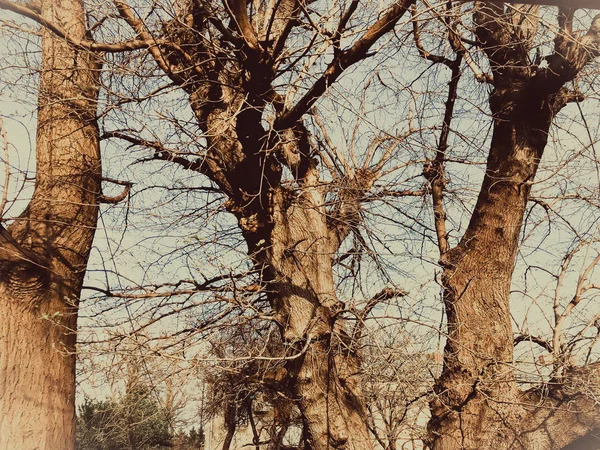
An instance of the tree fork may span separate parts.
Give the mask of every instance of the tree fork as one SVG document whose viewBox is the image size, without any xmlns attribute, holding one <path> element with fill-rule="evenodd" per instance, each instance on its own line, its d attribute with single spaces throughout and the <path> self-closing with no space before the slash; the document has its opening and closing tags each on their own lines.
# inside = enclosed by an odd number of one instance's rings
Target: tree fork
<svg viewBox="0 0 600 450">
<path fill-rule="evenodd" d="M 490 95 L 489 103 L 493 118 L 493 132 L 484 179 L 468 228 L 459 243 L 442 256 L 444 300 L 448 321 L 448 336 L 444 353 L 444 368 L 435 388 L 437 397 L 431 401 L 432 418 L 429 424 L 432 449 L 439 450 L 492 448 L 499 449 L 559 449 L 598 427 L 600 416 L 592 406 L 593 402 L 573 388 L 585 380 L 593 387 L 597 382 L 597 369 L 590 367 L 575 369 L 552 387 L 552 394 L 545 397 L 535 390 L 525 393 L 519 391 L 513 370 L 513 337 L 510 314 L 510 289 L 523 219 L 532 184 L 545 149 L 552 120 L 571 98 L 563 86 L 574 78 L 582 68 L 598 54 L 599 30 L 597 16 L 586 35 L 578 40 L 562 39 L 570 33 L 568 20 L 564 20 L 555 41 L 555 53 L 548 58 L 548 68 L 540 71 L 530 70 L 528 57 L 531 41 L 527 34 L 522 35 L 522 46 L 511 48 L 511 26 L 501 19 L 505 8 L 483 4 L 473 13 L 478 42 L 490 61 L 495 89 Z"/>
</svg>

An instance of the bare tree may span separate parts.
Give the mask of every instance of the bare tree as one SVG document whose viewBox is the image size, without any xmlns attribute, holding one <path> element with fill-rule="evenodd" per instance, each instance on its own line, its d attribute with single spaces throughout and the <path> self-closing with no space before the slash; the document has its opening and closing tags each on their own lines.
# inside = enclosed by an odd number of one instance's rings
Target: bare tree
<svg viewBox="0 0 600 450">
<path fill-rule="evenodd" d="M 176 150 L 131 134 L 118 131 L 107 133 L 107 137 L 153 149 L 153 159 L 173 162 L 209 178 L 227 198 L 226 208 L 237 220 L 262 291 L 268 300 L 284 340 L 287 374 L 305 422 L 311 448 L 371 448 L 371 438 L 366 426 L 366 412 L 361 390 L 359 356 L 340 314 L 345 305 L 337 298 L 332 269 L 335 254 L 360 219 L 360 200 L 380 176 L 394 146 L 392 141 L 383 153 L 372 151 L 357 168 L 340 158 L 319 154 L 305 123 L 312 106 L 348 67 L 368 56 L 369 50 L 379 38 L 391 30 L 413 2 L 401 0 L 385 10 L 348 46 L 342 45 L 358 3 L 326 5 L 325 13 L 307 10 L 307 5 L 293 1 L 248 3 L 237 1 L 216 5 L 200 2 L 177 2 L 174 8 L 165 6 L 163 17 L 142 18 L 131 6 L 121 1 L 114 2 L 118 13 L 134 32 L 136 40 L 160 43 L 147 51 L 170 81 L 185 91 L 205 145 L 199 158 L 180 157 Z M 339 171 L 330 173 L 335 182 L 330 189 L 318 166 L 319 158 L 330 158 L 330 167 L 339 166 Z M 325 31 L 317 22 L 339 16 L 338 24 L 332 32 Z M 274 83 L 297 72 L 299 79 L 282 90 Z M 322 61 L 327 49 L 333 50 L 334 58 L 326 63 Z M 326 199 L 328 192 L 337 196 L 334 206 L 330 207 Z M 311 79 L 299 68 L 305 63 Z"/>
<path fill-rule="evenodd" d="M 476 44 L 486 54 L 491 74 L 478 74 L 480 79 L 492 85 L 489 103 L 493 120 L 493 130 L 483 183 L 468 226 L 457 245 L 449 246 L 441 198 L 444 182 L 443 163 L 447 146 L 441 144 L 433 164 L 432 189 L 443 273 L 442 282 L 448 326 L 443 372 L 436 384 L 437 395 L 431 403 L 432 418 L 429 425 L 431 447 L 437 449 L 470 448 L 561 448 L 598 427 L 599 420 L 597 404 L 585 389 L 573 389 L 577 385 L 585 385 L 596 392 L 599 372 L 597 364 L 567 369 L 544 390 L 532 389 L 522 393 L 517 386 L 513 364 L 513 333 L 509 306 L 511 284 L 523 221 L 535 176 L 546 147 L 553 119 L 569 102 L 582 102 L 583 94 L 569 85 L 592 59 L 600 54 L 600 16 L 595 17 L 588 32 L 582 35 L 573 30 L 574 8 L 560 7 L 553 52 L 546 56 L 532 52 L 540 18 L 538 6 L 484 5 L 482 1 L 472 10 Z M 452 118 L 453 100 L 446 103 L 447 118 Z M 453 45 L 461 55 L 465 53 L 460 39 Z M 583 280 L 571 305 L 576 305 Z M 560 318 L 554 331 L 561 334 Z"/>
<path fill-rule="evenodd" d="M 101 60 L 96 54 L 78 49 L 44 28 L 42 34 L 42 66 L 40 80 L 36 145 L 37 162 L 35 191 L 26 210 L 6 228 L 0 227 L 0 307 L 2 322 L 0 338 L 0 448 L 74 448 L 75 388 L 75 354 L 77 307 L 97 219 L 101 177 L 98 128 L 96 118 Z M 74 38 L 84 39 L 86 35 L 85 17 L 81 2 L 65 0 L 60 2 L 42 1 L 35 10 L 39 17 L 67 29 Z"/>
</svg>

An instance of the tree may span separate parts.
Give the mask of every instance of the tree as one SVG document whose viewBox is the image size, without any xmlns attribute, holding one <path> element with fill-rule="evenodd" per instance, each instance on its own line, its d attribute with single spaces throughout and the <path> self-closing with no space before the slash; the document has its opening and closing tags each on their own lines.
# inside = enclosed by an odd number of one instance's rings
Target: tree
<svg viewBox="0 0 600 450">
<path fill-rule="evenodd" d="M 568 103 L 582 101 L 582 94 L 568 85 L 600 51 L 600 16 L 595 17 L 588 32 L 582 36 L 573 30 L 574 8 L 561 7 L 558 12 L 558 26 L 552 54 L 531 58 L 539 20 L 539 6 L 521 6 L 485 5 L 479 3 L 472 12 L 477 44 L 487 56 L 492 75 L 484 77 L 492 86 L 489 103 L 493 119 L 493 130 L 484 178 L 469 224 L 457 245 L 450 247 L 444 228 L 444 214 L 436 214 L 441 263 L 443 267 L 442 282 L 448 325 L 443 372 L 436 384 L 437 397 L 432 401 L 432 418 L 429 425 L 432 449 L 472 448 L 561 448 L 598 428 L 600 416 L 594 400 L 573 386 L 586 385 L 596 393 L 600 366 L 593 364 L 582 367 L 566 367 L 557 374 L 546 392 L 538 388 L 520 391 L 516 383 L 513 362 L 513 335 L 510 312 L 510 288 L 524 218 L 537 170 L 544 153 L 553 120 Z M 440 145 L 431 184 L 441 187 L 437 198 L 434 190 L 434 208 L 443 188 L 443 164 L 446 146 Z M 447 123 L 452 117 L 453 101 L 451 97 L 447 104 Z M 556 355 L 561 349 L 551 348 Z"/>
<path fill-rule="evenodd" d="M 293 444 L 295 448 L 303 448 L 302 422 L 286 378 L 286 370 L 278 356 L 281 350 L 281 341 L 277 339 L 262 340 L 256 329 L 248 327 L 238 326 L 229 333 L 223 332 L 220 341 L 211 342 L 217 360 L 231 354 L 241 356 L 240 360 L 230 362 L 225 366 L 215 366 L 204 371 L 205 381 L 208 385 L 209 398 L 206 402 L 207 415 L 213 422 L 222 419 L 225 429 L 221 449 L 226 450 L 252 445 L 271 450 L 284 449 L 284 443 Z M 246 342 L 254 346 L 264 344 L 263 361 L 242 358 L 247 354 L 245 347 Z M 242 436 L 239 432 L 243 427 L 246 431 Z"/>
<path fill-rule="evenodd" d="M 171 432 L 170 411 L 160 406 L 151 389 L 133 378 L 128 383 L 124 396 L 116 402 L 111 400 L 101 401 L 86 398 L 83 404 L 79 406 L 77 430 L 77 442 L 76 449 L 81 450 L 164 450 L 173 447 L 173 437 Z M 198 438 L 194 429 L 190 437 Z"/>
<path fill-rule="evenodd" d="M 226 2 L 222 5 L 211 5 L 200 2 L 178 2 L 175 8 L 157 4 L 152 6 L 164 11 L 143 20 L 129 4 L 115 1 L 120 18 L 127 23 L 139 41 L 158 43 L 147 51 L 170 81 L 186 93 L 198 128 L 205 141 L 202 156 L 195 158 L 178 156 L 179 152 L 160 143 L 120 131 L 108 132 L 104 136 L 153 149 L 153 160 L 169 161 L 208 177 L 221 193 L 227 197 L 226 208 L 236 219 L 246 244 L 254 273 L 259 277 L 259 289 L 267 298 L 284 340 L 286 367 L 291 386 L 304 420 L 311 448 L 372 448 L 360 382 L 360 358 L 343 321 L 338 315 L 344 308 L 335 291 L 332 266 L 335 254 L 360 219 L 360 199 L 382 174 L 394 145 L 381 155 L 375 150 L 356 168 L 344 164 L 329 174 L 336 181 L 329 190 L 318 167 L 317 153 L 304 121 L 313 105 L 347 68 L 368 56 L 369 50 L 381 36 L 390 31 L 414 1 L 399 0 L 369 25 L 359 38 L 345 49 L 341 44 L 358 4 L 330 7 L 341 16 L 336 30 L 330 38 L 317 27 L 308 30 L 309 39 L 323 41 L 334 53 L 334 58 L 319 72 L 294 105 L 290 103 L 298 86 L 289 85 L 290 95 L 279 92 L 274 82 L 294 72 L 301 61 L 324 57 L 325 52 L 312 44 L 290 41 L 290 37 L 302 31 L 311 18 L 302 5 L 293 1 L 262 3 L 256 7 L 239 1 Z M 336 196 L 335 205 L 329 208 L 327 194 Z"/>
<path fill-rule="evenodd" d="M 197 429 L 193 427 L 187 432 L 180 432 L 175 435 L 173 442 L 173 448 L 180 450 L 199 450 L 204 449 L 205 439 L 204 432 L 202 428 Z"/>
<path fill-rule="evenodd" d="M 72 449 L 74 445 L 75 391 L 75 354 L 77 307 L 97 219 L 101 177 L 98 128 L 96 118 L 101 61 L 95 53 L 79 51 L 47 29 L 42 29 L 42 66 L 40 80 L 36 143 L 37 162 L 35 191 L 27 208 L 7 229 L 0 226 L 0 315 L 3 323 L 0 341 L 0 448 L 41 448 Z M 64 27 L 74 38 L 84 38 L 87 33 L 82 3 L 76 1 L 42 1 L 36 13 L 42 19 Z"/>
<path fill-rule="evenodd" d="M 158 187 L 170 194 L 153 205 L 171 203 L 177 220 L 197 227 L 193 234 L 158 256 L 159 270 L 147 264 L 139 284 L 130 281 L 125 270 L 103 271 L 106 279 L 91 287 L 109 305 L 114 317 L 132 327 L 105 339 L 117 346 L 132 339 L 142 349 L 184 360 L 193 345 L 201 346 L 211 329 L 252 324 L 247 355 L 231 352 L 219 358 L 241 361 L 276 361 L 284 366 L 282 384 L 302 415 L 305 448 L 366 449 L 373 447 L 362 376 L 361 345 L 371 337 L 366 323 L 375 315 L 382 326 L 391 326 L 378 315 L 388 307 L 402 308 L 401 265 L 429 258 L 424 248 L 435 238 L 444 271 L 441 278 L 448 329 L 442 376 L 436 379 L 429 443 L 433 448 L 532 447 L 559 448 L 591 430 L 599 424 L 588 393 L 574 387 L 582 377 L 593 383 L 597 365 L 567 366 L 562 338 L 563 317 L 558 313 L 553 346 L 531 335 L 524 338 L 546 345 L 557 361 L 546 388 L 520 393 L 513 358 L 514 339 L 509 308 L 510 288 L 532 188 L 555 116 L 570 102 L 581 102 L 582 94 L 569 85 L 598 53 L 597 19 L 584 37 L 573 32 L 573 11 L 561 7 L 552 55 L 542 56 L 548 43 L 535 38 L 553 26 L 538 27 L 538 7 L 480 2 L 465 16 L 449 2 L 442 8 L 411 9 L 415 49 L 398 43 L 397 23 L 417 1 L 398 1 L 382 9 L 373 3 L 359 10 L 359 2 L 231 1 L 215 4 L 198 0 L 180 1 L 90 2 L 87 9 L 90 22 L 86 34 L 58 24 L 63 16 L 45 16 L 34 6 L 0 0 L 0 5 L 40 22 L 70 52 L 106 51 L 101 137 L 107 147 L 126 144 L 136 155 L 130 166 L 154 168 L 140 192 Z M 473 71 L 473 79 L 493 86 L 489 104 L 494 128 L 491 140 L 475 139 L 471 130 L 451 127 L 465 66 Z M 490 147 L 483 184 L 472 212 L 467 201 L 472 182 L 449 190 L 446 172 L 451 164 L 477 165 L 475 142 Z M 410 64 L 417 55 L 452 70 L 443 113 L 420 104 L 422 98 L 435 100 L 443 82 L 424 75 L 432 68 Z M 244 263 L 231 263 L 227 255 L 218 255 L 220 273 L 211 273 L 206 259 L 197 270 L 188 260 L 209 245 L 247 254 Z M 185 327 L 166 335 L 155 324 L 175 318 L 185 318 Z M 594 268 L 587 270 L 568 311 L 578 306 Z M 468 150 L 454 158 L 449 147 L 451 135 L 464 140 Z M 331 88 L 342 89 L 345 75 L 349 85 L 361 79 L 360 88 L 341 98 Z M 455 210 L 468 210 L 469 222 L 464 233 L 460 219 L 447 220 Z M 390 228 L 416 244 L 390 243 Z M 398 71 L 385 74 L 379 69 L 391 58 Z M 172 272 L 164 260 L 189 258 Z M 430 221 L 422 197 L 432 196 L 433 215 Z M 434 41 L 445 54 L 434 55 L 424 48 Z M 387 443 L 392 447 L 397 435 L 390 421 Z M 384 252 L 396 257 L 390 277 Z M 26 255 L 7 239 L 8 254 Z M 205 240 L 207 224 L 215 224 L 218 233 Z M 70 204 L 97 205 L 96 197 Z M 477 92 L 468 89 L 469 101 L 477 104 Z M 448 210 L 449 198 L 457 199 L 454 210 Z M 376 228 L 376 220 L 389 224 L 387 229 Z M 44 245 L 54 239 L 43 230 Z M 280 340 L 269 335 L 276 326 Z M 124 302 L 124 315 L 114 311 Z M 422 36 L 432 28 L 437 36 Z M 428 10 L 433 19 L 423 22 Z M 570 423 L 567 433 L 559 425 Z"/>
</svg>

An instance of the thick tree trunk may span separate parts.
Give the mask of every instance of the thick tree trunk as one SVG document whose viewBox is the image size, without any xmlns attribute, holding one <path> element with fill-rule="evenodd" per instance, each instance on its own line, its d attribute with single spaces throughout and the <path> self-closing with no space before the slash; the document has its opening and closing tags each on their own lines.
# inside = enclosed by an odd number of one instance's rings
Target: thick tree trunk
<svg viewBox="0 0 600 450">
<path fill-rule="evenodd" d="M 328 215 L 312 162 L 298 163 L 298 171 L 303 172 L 297 193 L 278 184 L 282 169 L 271 160 L 262 160 L 264 133 L 256 121 L 261 119 L 254 107 L 240 106 L 238 95 L 224 91 L 220 98 L 228 98 L 231 110 L 243 110 L 233 122 L 231 112 L 215 103 L 207 113 L 192 99 L 194 109 L 211 140 L 211 147 L 219 150 L 219 159 L 207 156 L 203 170 L 230 196 L 227 206 L 236 217 L 248 246 L 249 254 L 262 276 L 271 304 L 290 354 L 301 354 L 287 361 L 288 383 L 297 400 L 306 428 L 310 448 L 314 450 L 328 449 L 369 450 L 372 445 L 366 422 L 366 411 L 360 385 L 360 358 L 353 351 L 343 324 L 336 315 L 343 306 L 336 296 L 333 278 L 332 259 L 340 244 L 340 239 L 327 220 Z M 304 149 L 298 150 L 299 144 L 291 130 L 287 130 L 288 141 L 276 145 L 283 147 L 267 152 L 284 157 L 310 153 Z"/>
<path fill-rule="evenodd" d="M 306 427 L 310 448 L 314 450 L 329 449 L 367 450 L 373 447 L 366 424 L 366 413 L 361 393 L 359 357 L 350 350 L 349 339 L 342 324 L 336 315 L 343 305 L 337 299 L 333 278 L 332 259 L 342 241 L 327 220 L 328 214 L 319 184 L 315 163 L 309 156 L 311 152 L 302 131 L 288 129 L 280 133 L 280 140 L 274 143 L 261 125 L 263 100 L 257 99 L 252 103 L 240 94 L 239 89 L 226 87 L 244 85 L 240 79 L 228 79 L 225 72 L 211 73 L 221 84 L 214 83 L 208 93 L 204 81 L 189 97 L 201 127 L 209 139 L 211 149 L 201 168 L 229 197 L 227 206 L 237 219 L 248 246 L 249 253 L 262 277 L 289 353 L 302 353 L 288 362 L 288 384 L 295 395 Z M 297 178 L 299 189 L 291 190 L 280 185 L 282 169 L 280 161 L 284 161 Z M 352 191 L 360 191 L 360 186 Z"/>
<path fill-rule="evenodd" d="M 0 229 L 0 315 L 2 323 L 0 334 L 0 449 L 53 449 L 68 450 L 74 448 L 75 402 L 75 357 L 77 304 L 96 225 L 101 176 L 98 134 L 95 115 L 97 105 L 99 64 L 96 56 L 74 49 L 44 30 L 42 40 L 42 62 L 36 146 L 37 160 L 36 185 L 33 197 L 26 211 L 7 230 Z M 85 34 L 85 21 L 82 4 L 76 0 L 48 1 L 42 2 L 42 14 L 45 19 L 58 24 L 73 36 L 83 38 Z"/>
<path fill-rule="evenodd" d="M 586 376 L 574 370 L 562 384 L 557 382 L 553 393 L 545 397 L 535 391 L 523 394 L 517 389 L 513 371 L 513 336 L 510 318 L 509 292 L 522 222 L 530 188 L 547 140 L 547 135 L 552 118 L 562 105 L 560 96 L 539 97 L 534 90 L 515 92 L 497 90 L 492 97 L 492 107 L 496 117 L 486 174 L 470 224 L 460 243 L 442 258 L 444 295 L 449 331 L 444 357 L 443 373 L 436 386 L 437 397 L 432 403 L 432 418 L 429 425 L 433 449 L 558 449 L 597 427 L 600 415 L 596 412 L 592 401 L 573 388 L 573 383 L 585 383 L 597 392 L 597 374 L 585 370 Z M 513 106 L 509 113 L 496 107 L 507 104 Z"/>
<path fill-rule="evenodd" d="M 497 116 L 484 180 L 470 224 L 460 243 L 443 256 L 442 262 L 445 267 L 443 276 L 444 298 L 448 320 L 449 333 L 445 353 L 443 373 L 436 387 L 437 397 L 433 404 L 433 418 L 429 428 L 434 434 L 434 449 L 516 448 L 511 443 L 518 432 L 510 438 L 510 426 L 518 425 L 522 417 L 514 411 L 518 398 L 512 366 L 513 358 L 513 336 L 510 318 L 509 293 L 520 230 L 531 184 L 544 148 L 553 113 L 548 104 L 534 95 L 496 91 L 492 104 L 504 105 L 512 95 L 515 109 L 508 115 L 496 108 Z"/>
<path fill-rule="evenodd" d="M 322 193 L 317 192 L 318 178 L 314 156 L 302 118 L 327 88 L 339 78 L 345 69 L 365 58 L 375 42 L 392 29 L 414 1 L 396 1 L 347 50 L 340 50 L 307 92 L 290 108 L 281 92 L 272 85 L 283 63 L 279 58 L 293 29 L 301 26 L 302 5 L 294 0 L 285 0 L 249 8 L 250 3 L 227 1 L 233 39 L 225 37 L 236 49 L 231 51 L 207 44 L 204 35 L 212 21 L 201 3 L 189 1 L 184 21 L 174 20 L 163 27 L 166 36 L 185 50 L 153 47 L 148 50 L 159 66 L 172 80 L 189 94 L 190 103 L 207 143 L 206 156 L 192 162 L 156 145 L 154 159 L 173 161 L 208 176 L 228 198 L 226 206 L 235 216 L 247 242 L 250 256 L 261 274 L 287 346 L 301 355 L 288 360 L 291 390 L 297 395 L 310 447 L 317 449 L 370 449 L 372 445 L 367 429 L 365 409 L 360 390 L 360 362 L 337 315 L 340 305 L 335 294 L 331 259 L 343 239 L 343 234 L 333 231 L 325 219 L 328 215 Z M 152 40 L 147 28 L 130 8 L 120 4 L 119 12 L 141 39 Z M 284 188 L 281 184 L 284 168 L 293 176 L 294 188 Z M 355 4 L 341 20 L 338 33 L 344 34 Z M 263 114 L 268 105 L 277 116 L 269 128 L 265 129 L 269 114 Z M 350 203 L 357 203 L 364 186 L 358 184 L 347 189 L 358 194 Z M 352 206 L 354 215 L 345 225 L 358 222 L 358 207 Z M 148 145 L 143 140 L 125 137 L 130 143 Z M 352 185 L 354 173 L 347 173 L 348 183 Z M 219 26 L 216 35 L 224 31 Z"/>
<path fill-rule="evenodd" d="M 343 322 L 336 315 L 344 306 L 337 298 L 333 279 L 332 260 L 339 243 L 327 223 L 323 199 L 317 188 L 306 183 L 302 193 L 291 205 L 287 204 L 281 190 L 273 199 L 273 226 L 264 252 L 256 253 L 264 255 L 267 287 L 276 316 L 281 325 L 284 341 L 290 350 L 290 355 L 301 355 L 290 360 L 287 365 L 289 385 L 296 398 L 307 430 L 309 446 L 314 450 L 329 449 L 366 450 L 372 448 L 372 440 L 366 425 L 366 412 L 360 382 L 360 360 L 353 350 Z"/>
<path fill-rule="evenodd" d="M 0 312 L 2 320 L 0 343 L 0 448 L 44 449 L 49 448 L 73 449 L 74 441 L 74 343 L 74 333 L 67 331 L 74 329 L 75 319 L 73 307 L 65 304 L 62 298 L 68 295 L 66 288 L 46 269 L 38 256 L 25 253 L 11 252 L 9 242 L 0 242 Z"/>
<path fill-rule="evenodd" d="M 478 41 L 488 57 L 492 71 L 494 90 L 490 97 L 490 106 L 494 121 L 494 129 L 483 184 L 467 230 L 457 246 L 442 254 L 444 299 L 448 323 L 448 333 L 442 374 L 435 387 L 437 396 L 431 403 L 432 416 L 429 425 L 432 448 L 437 450 L 470 449 L 559 449 L 598 427 L 600 415 L 590 400 L 599 393 L 598 370 L 594 365 L 572 370 L 545 388 L 521 393 L 516 384 L 513 365 L 513 336 L 510 317 L 510 289 L 522 222 L 532 184 L 546 145 L 552 120 L 565 104 L 579 96 L 564 87 L 599 52 L 590 50 L 600 42 L 600 17 L 595 18 L 589 32 L 578 40 L 572 34 L 573 10 L 560 10 L 558 20 L 560 29 L 555 40 L 555 53 L 547 58 L 547 69 L 530 64 L 529 54 L 535 30 L 522 25 L 520 9 L 480 4 L 473 15 Z M 525 9 L 534 18 L 535 10 Z"/>
</svg>

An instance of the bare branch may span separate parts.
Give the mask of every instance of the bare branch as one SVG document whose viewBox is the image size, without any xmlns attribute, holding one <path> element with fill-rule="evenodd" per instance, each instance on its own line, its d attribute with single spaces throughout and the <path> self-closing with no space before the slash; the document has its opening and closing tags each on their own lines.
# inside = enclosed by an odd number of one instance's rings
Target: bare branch
<svg viewBox="0 0 600 450">
<path fill-rule="evenodd" d="M 578 9 L 584 8 L 591 9 L 600 9 L 600 5 L 598 0 L 527 0 L 527 4 L 535 5 L 539 5 L 554 6 L 563 7 L 568 4 L 570 7 Z M 521 2 L 515 1 L 487 0 L 484 0 L 479 3 L 496 3 L 500 4 L 504 3 L 517 4 L 522 4 Z M 463 2 L 467 2 L 471 0 L 461 0 Z"/>
<path fill-rule="evenodd" d="M 255 51 L 259 50 L 260 47 L 258 42 L 258 38 L 254 29 L 248 17 L 245 0 L 225 0 L 226 6 L 227 6 L 232 18 L 235 22 L 239 31 L 249 48 Z"/>
<path fill-rule="evenodd" d="M 514 345 L 516 346 L 522 342 L 531 342 L 536 344 L 540 346 L 550 353 L 554 353 L 553 352 L 552 344 L 546 340 L 540 337 L 527 334 L 521 334 L 514 339 Z"/>
<path fill-rule="evenodd" d="M 391 30 L 410 7 L 414 4 L 416 0 L 399 0 L 374 24 L 367 30 L 363 36 L 348 49 L 339 53 L 329 65 L 322 75 L 299 101 L 296 105 L 279 115 L 275 122 L 275 129 L 289 128 L 303 116 L 315 103 L 327 89 L 330 85 L 334 83 L 347 68 L 368 56 L 368 51 L 377 40 Z"/>
<path fill-rule="evenodd" d="M 449 87 L 441 133 L 437 148 L 436 155 L 433 161 L 426 163 L 423 174 L 430 184 L 434 214 L 434 220 L 440 255 L 442 258 L 450 248 L 446 227 L 446 214 L 443 202 L 444 191 L 446 183 L 445 172 L 445 162 L 451 123 L 454 113 L 454 108 L 457 97 L 458 84 L 461 76 L 462 52 L 458 52 L 456 58 L 451 65 L 452 73 Z"/>
<path fill-rule="evenodd" d="M 385 288 L 370 299 L 362 310 L 355 313 L 358 321 L 355 326 L 352 335 L 357 342 L 360 338 L 365 326 L 365 321 L 368 316 L 377 305 L 384 301 L 394 299 L 392 298 L 405 297 L 409 293 L 403 289 L 395 288 Z"/>
<path fill-rule="evenodd" d="M 129 194 L 133 183 L 128 181 L 123 181 L 104 177 L 102 181 L 107 181 L 115 184 L 124 186 L 124 190 L 119 195 L 111 197 L 106 196 L 103 194 L 100 195 L 98 200 L 100 203 L 111 204 L 116 204 L 120 202 L 126 198 Z"/>
<path fill-rule="evenodd" d="M 3 120 L 0 115 L 0 136 L 3 142 L 4 154 L 3 163 L 5 167 L 5 171 L 4 176 L 5 180 L 1 199 L 0 200 L 0 221 L 3 217 L 3 213 L 7 203 L 8 197 L 8 191 L 11 173 L 10 171 L 9 156 L 9 144 Z"/>
<path fill-rule="evenodd" d="M 444 56 L 435 55 L 424 49 L 420 36 L 420 29 L 418 20 L 415 18 L 416 14 L 416 9 L 414 5 L 411 8 L 411 14 L 413 17 L 412 23 L 413 27 L 413 39 L 416 47 L 420 56 L 425 59 L 437 64 L 441 63 L 451 68 L 452 61 Z"/>
<path fill-rule="evenodd" d="M 591 27 L 585 35 L 580 38 L 573 37 L 567 34 L 571 26 L 570 12 L 561 11 L 559 19 L 561 23 L 561 30 L 555 42 L 556 47 L 554 54 L 546 58 L 548 65 L 547 67 L 538 71 L 536 78 L 547 91 L 557 91 L 566 83 L 574 79 L 585 66 L 592 60 L 600 55 L 600 14 L 593 19 Z"/>
<path fill-rule="evenodd" d="M 59 26 L 46 19 L 34 8 L 26 4 L 17 3 L 7 0 L 0 0 L 0 9 L 8 10 L 33 20 L 51 31 L 57 36 L 65 40 L 70 44 L 78 48 L 99 52 L 115 53 L 147 48 L 161 44 L 167 44 L 167 42 L 158 42 L 153 39 L 143 40 L 136 39 L 117 43 L 101 43 L 85 39 L 77 38 L 69 34 Z"/>
</svg>

